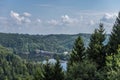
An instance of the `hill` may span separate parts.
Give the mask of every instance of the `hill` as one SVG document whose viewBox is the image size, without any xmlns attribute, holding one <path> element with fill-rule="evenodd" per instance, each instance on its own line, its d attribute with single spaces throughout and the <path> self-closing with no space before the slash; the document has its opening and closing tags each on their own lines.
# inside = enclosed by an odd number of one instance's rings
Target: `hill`
<svg viewBox="0 0 120 80">
<path fill-rule="evenodd" d="M 0 46 L 0 80 L 33 80 L 34 76 L 37 71 L 37 69 L 39 69 L 41 65 L 40 64 L 30 63 L 29 63 L 22 59 L 17 55 L 13 54 L 13 53 L 10 49 Z"/>
<path fill-rule="evenodd" d="M 89 40 L 90 34 L 84 34 L 68 35 L 63 34 L 53 35 L 37 35 L 21 34 L 16 34 L 4 33 L 0 33 L 0 44 L 6 47 L 11 48 L 15 51 L 14 52 L 18 53 L 17 54 L 21 53 L 25 54 L 23 53 L 31 53 L 37 50 L 42 50 L 52 52 L 59 53 L 63 53 L 65 51 L 70 51 L 72 49 L 74 41 L 79 35 L 82 36 L 85 42 L 85 44 L 87 44 Z"/>
<path fill-rule="evenodd" d="M 84 43 L 86 48 L 89 42 L 90 34 L 82 34 L 84 33 L 72 35 L 62 34 L 58 34 L 54 35 L 56 34 L 46 35 L 34 35 L 24 34 L 20 34 L 4 33 L 0 33 L 0 44 L 5 47 L 10 48 L 12 49 L 14 53 L 19 55 L 23 58 L 36 59 L 37 61 L 39 57 L 41 61 L 41 59 L 45 57 L 42 56 L 47 56 L 51 57 L 51 54 L 59 53 L 70 52 L 72 50 L 75 39 L 79 36 L 83 37 Z M 57 55 L 52 55 L 52 57 L 55 56 Z M 42 54 L 37 54 L 37 53 L 41 53 Z"/>
</svg>

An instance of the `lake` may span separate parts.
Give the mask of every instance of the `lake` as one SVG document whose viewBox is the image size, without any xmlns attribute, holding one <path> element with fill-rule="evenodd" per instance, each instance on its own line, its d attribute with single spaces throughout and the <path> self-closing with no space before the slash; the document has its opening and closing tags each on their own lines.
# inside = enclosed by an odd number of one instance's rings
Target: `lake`
<svg viewBox="0 0 120 80">
<path fill-rule="evenodd" d="M 65 72 L 67 69 L 67 61 L 60 61 L 61 65 L 61 66 Z M 48 62 L 53 64 L 57 62 L 56 61 L 55 59 L 49 59 Z M 45 64 L 47 61 L 45 60 L 41 63 Z"/>
</svg>

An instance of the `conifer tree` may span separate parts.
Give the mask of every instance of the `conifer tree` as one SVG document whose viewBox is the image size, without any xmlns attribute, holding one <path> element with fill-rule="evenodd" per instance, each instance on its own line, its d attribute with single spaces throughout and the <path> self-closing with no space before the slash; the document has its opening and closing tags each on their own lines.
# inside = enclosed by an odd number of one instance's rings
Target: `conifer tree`
<svg viewBox="0 0 120 80">
<path fill-rule="evenodd" d="M 53 75 L 53 69 L 52 65 L 48 62 L 48 59 L 47 62 L 44 66 L 44 70 L 43 75 L 43 77 L 44 75 L 43 80 L 54 80 Z"/>
<path fill-rule="evenodd" d="M 116 19 L 115 23 L 113 27 L 112 32 L 109 39 L 108 48 L 109 51 L 108 52 L 109 54 L 113 54 L 117 53 L 118 46 L 120 43 L 120 13 L 119 11 L 118 17 Z"/>
<path fill-rule="evenodd" d="M 107 69 L 106 67 L 107 71 L 107 77 L 108 79 L 106 80 L 120 80 L 120 73 L 119 75 L 120 71 L 120 45 L 118 45 L 117 53 L 113 55 L 108 55 L 106 58 L 106 65 Z M 113 60 L 113 58 L 114 58 L 114 59 Z"/>
<path fill-rule="evenodd" d="M 54 66 L 53 72 L 54 72 L 53 78 L 55 79 L 53 80 L 64 80 L 64 73 L 61 66 L 59 59 L 57 57 L 57 60 L 55 61 L 57 61 Z"/>
<path fill-rule="evenodd" d="M 105 38 L 105 34 L 103 24 L 100 24 L 99 27 L 99 29 L 95 29 L 94 33 L 91 35 L 90 41 L 89 45 L 87 49 L 88 58 L 97 64 L 98 68 L 100 68 L 105 65 L 105 48 L 104 44 Z"/>
<path fill-rule="evenodd" d="M 84 61 L 77 63 L 73 63 L 73 65 L 69 67 L 69 71 L 67 71 L 67 73 L 66 80 L 102 80 L 97 77 L 96 79 L 96 77 L 98 73 L 99 72 L 95 72 L 97 71 L 95 64 L 87 60 L 84 60 Z"/>
<path fill-rule="evenodd" d="M 34 80 L 44 80 L 43 77 L 44 79 L 43 71 L 39 69 L 37 69 L 35 75 L 34 76 Z"/>
<path fill-rule="evenodd" d="M 70 53 L 70 57 L 69 64 L 72 65 L 75 61 L 75 63 L 78 62 L 82 62 L 85 57 L 85 52 L 84 54 L 85 50 L 85 49 L 83 41 L 81 37 L 79 36 L 75 41 L 73 49 L 71 55 Z"/>
</svg>

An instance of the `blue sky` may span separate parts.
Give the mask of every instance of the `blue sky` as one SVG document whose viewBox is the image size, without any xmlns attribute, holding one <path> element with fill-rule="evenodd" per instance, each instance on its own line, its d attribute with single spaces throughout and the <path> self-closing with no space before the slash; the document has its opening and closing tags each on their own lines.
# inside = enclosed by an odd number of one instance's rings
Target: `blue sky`
<svg viewBox="0 0 120 80">
<path fill-rule="evenodd" d="M 0 0 L 0 32 L 15 33 L 20 33 L 39 34 L 68 34 L 87 33 L 92 33 L 94 29 L 98 27 L 98 25 L 100 22 L 104 23 L 104 27 L 105 27 L 107 33 L 110 33 L 114 22 L 120 7 L 119 2 L 120 4 L 120 0 Z"/>
</svg>

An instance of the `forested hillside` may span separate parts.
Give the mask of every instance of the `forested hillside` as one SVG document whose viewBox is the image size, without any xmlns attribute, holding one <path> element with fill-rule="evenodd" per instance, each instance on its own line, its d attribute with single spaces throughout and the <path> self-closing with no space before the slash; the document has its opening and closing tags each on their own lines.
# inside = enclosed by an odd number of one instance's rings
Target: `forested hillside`
<svg viewBox="0 0 120 80">
<path fill-rule="evenodd" d="M 0 46 L 0 80 L 33 80 L 33 76 L 36 74 L 37 70 L 40 70 L 40 66 L 41 68 L 40 64 L 31 63 L 25 62 L 27 61 L 20 58 L 20 57 L 14 54 L 13 53 L 10 49 Z"/>
<path fill-rule="evenodd" d="M 22 59 L 17 55 L 13 54 L 13 52 L 9 49 L 2 46 L 0 46 L 0 80 L 49 80 L 50 76 L 49 78 L 48 74 L 57 78 L 59 78 L 59 77 L 56 76 L 60 76 L 60 79 L 61 80 L 65 79 L 64 78 L 64 72 L 62 70 L 62 66 L 61 68 L 60 63 L 58 59 L 57 58 L 57 62 L 53 65 L 54 64 L 50 65 L 49 63 L 45 64 L 38 63 L 32 62 L 27 62 L 26 60 Z"/>
<path fill-rule="evenodd" d="M 23 58 L 26 59 L 34 61 L 36 61 L 45 59 L 46 56 L 51 58 L 55 58 L 57 55 L 62 59 L 68 59 L 68 57 L 62 54 L 65 52 L 69 52 L 67 53 L 71 52 L 71 51 L 73 47 L 74 42 L 77 37 L 80 36 L 83 38 L 84 42 L 84 46 L 87 47 L 89 42 L 90 36 L 92 35 L 88 34 L 82 34 L 84 33 L 74 35 L 60 34 L 52 35 L 54 34 L 48 35 L 34 35 L 24 34 L 20 34 L 4 33 L 0 33 L 0 44 L 5 47 L 10 48 L 13 50 L 14 54 L 17 54 Z M 108 39 L 106 39 L 105 43 L 109 42 L 108 41 Z M 40 54 L 35 54 L 38 53 Z"/>
<path fill-rule="evenodd" d="M 57 35 L 34 35 L 22 34 L 18 34 L 0 33 L 0 44 L 6 47 L 8 47 L 13 49 L 15 53 L 19 54 L 20 53 L 24 54 L 25 53 L 31 53 L 36 51 L 37 50 L 41 50 L 57 53 L 63 53 L 65 51 L 69 51 L 73 48 L 73 44 L 75 40 L 79 35 L 82 36 L 85 42 L 85 46 L 87 46 L 88 42 L 89 42 L 90 34 L 84 34 L 68 35 L 61 34 Z"/>
</svg>

